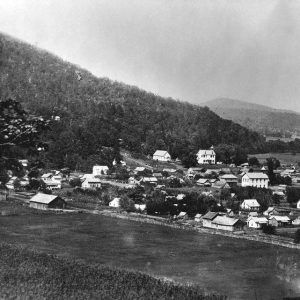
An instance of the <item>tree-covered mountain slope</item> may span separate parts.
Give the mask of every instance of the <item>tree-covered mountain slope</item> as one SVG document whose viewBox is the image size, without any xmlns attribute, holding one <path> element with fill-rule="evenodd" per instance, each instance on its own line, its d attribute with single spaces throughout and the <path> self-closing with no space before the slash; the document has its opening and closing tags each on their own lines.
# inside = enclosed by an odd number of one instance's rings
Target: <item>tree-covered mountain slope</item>
<svg viewBox="0 0 300 300">
<path fill-rule="evenodd" d="M 290 136 L 294 134 L 300 134 L 300 114 L 292 111 L 277 109 L 262 105 L 231 99 L 223 98 L 219 98 L 201 104 L 208 107 L 222 118 L 228 119 L 233 121 L 252 130 L 256 131 L 262 134 L 281 137 L 282 136 Z"/>
<path fill-rule="evenodd" d="M 97 78 L 87 71 L 73 64 L 67 62 L 47 52 L 2 34 L 0 34 L 0 80 L 1 86 L 0 97 L 3 99 L 11 97 L 19 101 L 28 109 L 36 114 L 41 114 L 47 117 L 60 116 L 60 121 L 56 122 L 47 138 L 50 142 L 48 159 L 58 166 L 71 165 L 81 159 L 85 160 L 95 156 L 107 157 L 108 149 L 113 149 L 111 156 L 117 155 L 119 145 L 131 151 L 152 155 L 156 149 L 165 149 L 169 151 L 173 158 L 183 156 L 198 149 L 220 144 L 234 144 L 249 152 L 261 151 L 264 146 L 264 138 L 259 134 L 229 120 L 224 120 L 208 108 L 174 100 L 170 98 L 163 98 L 135 87 L 112 81 L 106 78 Z"/>
</svg>

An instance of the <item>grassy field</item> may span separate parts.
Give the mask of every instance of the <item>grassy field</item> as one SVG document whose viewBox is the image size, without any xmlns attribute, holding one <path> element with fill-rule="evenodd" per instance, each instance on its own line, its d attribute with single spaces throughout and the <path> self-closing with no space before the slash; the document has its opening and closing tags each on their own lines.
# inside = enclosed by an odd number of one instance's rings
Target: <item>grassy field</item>
<svg viewBox="0 0 300 300">
<path fill-rule="evenodd" d="M 219 300 L 227 298 L 224 296 L 212 295 L 204 295 L 204 291 L 196 286 L 186 286 L 154 278 L 142 273 L 123 270 L 108 267 L 101 265 L 89 265 L 66 259 L 59 258 L 53 255 L 49 255 L 2 243 L 0 247 L 0 295 L 1 299 L 188 299 Z"/>
<path fill-rule="evenodd" d="M 253 156 L 257 157 L 260 163 L 265 163 L 267 158 L 270 157 L 274 157 L 278 159 L 281 163 L 282 164 L 292 164 L 297 165 L 300 160 L 300 153 L 293 154 L 291 153 L 266 153 L 262 154 L 259 154 L 249 155 L 249 157 Z"/>
<path fill-rule="evenodd" d="M 258 299 L 276 299 L 280 296 L 300 295 L 300 270 L 299 265 L 300 251 L 278 247 L 261 243 L 175 229 L 167 227 L 87 214 L 65 214 L 31 213 L 30 209 L 22 207 L 22 211 L 0 217 L 0 238 L 2 242 L 13 244 L 19 247 L 31 249 L 69 259 L 75 258 L 85 264 L 104 264 L 109 267 L 115 267 L 144 272 L 150 275 L 171 279 L 176 282 L 197 284 L 200 288 L 209 292 L 228 295 L 230 299 L 254 299 L 255 294 Z"/>
</svg>

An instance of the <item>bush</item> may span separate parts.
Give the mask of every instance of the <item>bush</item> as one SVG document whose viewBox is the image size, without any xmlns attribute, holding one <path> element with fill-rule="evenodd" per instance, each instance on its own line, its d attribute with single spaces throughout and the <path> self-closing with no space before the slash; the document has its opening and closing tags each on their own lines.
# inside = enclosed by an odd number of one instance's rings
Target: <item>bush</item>
<svg viewBox="0 0 300 300">
<path fill-rule="evenodd" d="M 272 235 L 276 234 L 276 230 L 274 226 L 266 224 L 264 224 L 263 223 L 262 228 L 263 233 Z"/>
<path fill-rule="evenodd" d="M 72 187 L 81 187 L 81 182 L 80 178 L 74 178 L 70 180 L 69 183 Z"/>
<path fill-rule="evenodd" d="M 300 229 L 298 229 L 295 233 L 294 239 L 294 243 L 300 243 Z"/>
</svg>

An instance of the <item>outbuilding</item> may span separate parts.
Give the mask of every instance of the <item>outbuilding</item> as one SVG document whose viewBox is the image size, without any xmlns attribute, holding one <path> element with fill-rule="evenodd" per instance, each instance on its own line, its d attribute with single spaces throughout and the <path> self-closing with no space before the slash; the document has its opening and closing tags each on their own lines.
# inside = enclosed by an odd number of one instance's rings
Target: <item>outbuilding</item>
<svg viewBox="0 0 300 300">
<path fill-rule="evenodd" d="M 35 195 L 29 200 L 29 206 L 32 208 L 44 210 L 46 210 L 50 208 L 64 209 L 66 206 L 66 202 L 60 197 L 56 195 L 52 195 L 40 193 L 39 193 Z"/>
</svg>

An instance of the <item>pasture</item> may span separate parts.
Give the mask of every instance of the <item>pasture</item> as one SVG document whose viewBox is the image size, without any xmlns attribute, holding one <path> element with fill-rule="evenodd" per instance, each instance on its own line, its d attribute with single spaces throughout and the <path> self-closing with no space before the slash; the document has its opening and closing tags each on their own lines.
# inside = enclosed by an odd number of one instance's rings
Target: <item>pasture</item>
<svg viewBox="0 0 300 300">
<path fill-rule="evenodd" d="M 31 213 L 25 212 L 0 217 L 0 235 L 1 241 L 19 246 L 69 259 L 74 258 L 88 265 L 101 264 L 114 268 L 115 267 L 140 271 L 161 278 L 166 278 L 181 283 L 192 283 L 209 292 L 228 295 L 230 299 L 276 299 L 285 296 L 291 296 L 300 295 L 300 269 L 299 265 L 300 257 L 300 251 L 261 243 L 177 229 L 156 225 L 136 222 L 88 214 L 63 214 Z"/>
<path fill-rule="evenodd" d="M 282 164 L 287 164 L 285 165 L 292 164 L 297 165 L 300 160 L 300 153 L 292 154 L 294 153 L 265 153 L 261 154 L 257 154 L 249 155 L 249 157 L 256 156 L 260 163 L 265 163 L 267 158 L 272 157 L 274 157 L 278 159 L 281 163 Z"/>
</svg>

